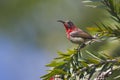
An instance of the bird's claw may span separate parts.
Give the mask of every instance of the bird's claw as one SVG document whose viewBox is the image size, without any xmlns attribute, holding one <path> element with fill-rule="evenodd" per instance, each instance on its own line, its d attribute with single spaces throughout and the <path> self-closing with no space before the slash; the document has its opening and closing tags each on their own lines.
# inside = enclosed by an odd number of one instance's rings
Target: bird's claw
<svg viewBox="0 0 120 80">
<path fill-rule="evenodd" d="M 86 44 L 82 43 L 84 44 L 79 45 L 77 49 L 74 49 L 75 51 L 80 52 L 80 50 L 86 46 Z"/>
</svg>

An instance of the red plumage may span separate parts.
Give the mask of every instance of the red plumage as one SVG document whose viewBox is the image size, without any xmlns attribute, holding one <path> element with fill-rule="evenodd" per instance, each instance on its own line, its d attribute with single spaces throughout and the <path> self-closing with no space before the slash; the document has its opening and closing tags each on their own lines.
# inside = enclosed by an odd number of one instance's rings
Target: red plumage
<svg viewBox="0 0 120 80">
<path fill-rule="evenodd" d="M 65 21 L 59 20 L 57 21 L 63 23 L 66 30 L 66 34 L 68 39 L 69 40 L 73 43 L 79 44 L 83 43 L 87 43 L 86 42 L 96 38 L 93 37 L 88 33 L 75 26 L 71 21 Z"/>
</svg>

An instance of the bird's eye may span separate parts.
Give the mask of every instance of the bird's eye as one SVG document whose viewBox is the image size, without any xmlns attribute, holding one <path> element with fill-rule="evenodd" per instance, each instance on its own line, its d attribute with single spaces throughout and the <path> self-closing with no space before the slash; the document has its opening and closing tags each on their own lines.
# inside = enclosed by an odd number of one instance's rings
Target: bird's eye
<svg viewBox="0 0 120 80">
<path fill-rule="evenodd" d="M 69 27 L 73 26 L 74 25 L 71 21 L 69 22 L 68 23 Z"/>
</svg>

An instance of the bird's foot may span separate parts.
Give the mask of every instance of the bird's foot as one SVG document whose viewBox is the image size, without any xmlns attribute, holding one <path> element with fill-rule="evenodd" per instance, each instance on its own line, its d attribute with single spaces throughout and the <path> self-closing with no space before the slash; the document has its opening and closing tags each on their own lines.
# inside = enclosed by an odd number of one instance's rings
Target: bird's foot
<svg viewBox="0 0 120 80">
<path fill-rule="evenodd" d="M 81 49 L 85 47 L 87 45 L 83 43 L 79 46 L 79 49 Z"/>
<path fill-rule="evenodd" d="M 80 44 L 76 50 L 79 52 L 81 52 L 79 51 L 87 45 L 83 43 L 81 45 Z"/>
</svg>

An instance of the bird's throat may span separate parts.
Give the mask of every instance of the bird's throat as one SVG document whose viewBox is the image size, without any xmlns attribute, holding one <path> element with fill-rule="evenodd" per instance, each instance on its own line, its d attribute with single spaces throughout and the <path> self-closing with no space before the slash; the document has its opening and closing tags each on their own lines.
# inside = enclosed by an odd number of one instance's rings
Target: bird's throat
<svg viewBox="0 0 120 80">
<path fill-rule="evenodd" d="M 66 30 L 66 34 L 68 39 L 70 39 L 70 32 L 72 32 L 72 30 Z"/>
<path fill-rule="evenodd" d="M 70 33 L 74 30 L 72 29 L 66 29 L 66 34 L 68 39 L 70 39 Z"/>
</svg>

